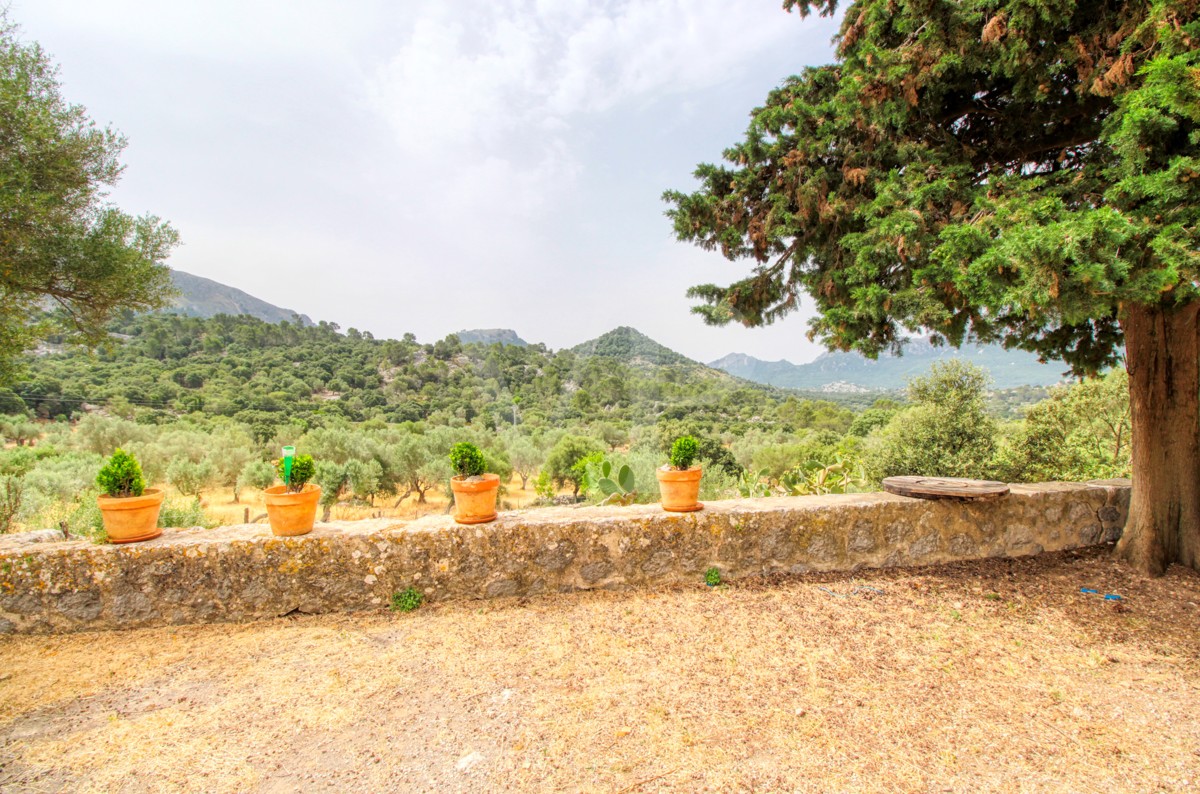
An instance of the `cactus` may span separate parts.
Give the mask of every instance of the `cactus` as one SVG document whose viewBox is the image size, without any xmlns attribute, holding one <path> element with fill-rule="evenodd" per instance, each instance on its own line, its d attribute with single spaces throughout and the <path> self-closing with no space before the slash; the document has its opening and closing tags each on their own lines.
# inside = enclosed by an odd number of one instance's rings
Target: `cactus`
<svg viewBox="0 0 1200 794">
<path fill-rule="evenodd" d="M 596 485 L 606 497 L 600 504 L 607 504 L 618 503 L 624 505 L 632 504 L 637 494 L 634 474 L 629 465 L 622 465 L 618 472 L 615 480 L 611 478 L 612 470 L 612 464 L 608 461 L 604 461 L 601 465 L 601 478 Z"/>
</svg>

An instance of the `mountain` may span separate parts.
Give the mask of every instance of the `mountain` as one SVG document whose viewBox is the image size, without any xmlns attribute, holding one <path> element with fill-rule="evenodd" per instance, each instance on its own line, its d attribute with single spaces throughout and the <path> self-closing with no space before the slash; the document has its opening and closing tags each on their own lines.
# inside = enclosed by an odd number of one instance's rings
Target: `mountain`
<svg viewBox="0 0 1200 794">
<path fill-rule="evenodd" d="M 462 344 L 480 343 L 487 345 L 495 343 L 525 347 L 529 344 L 524 340 L 512 329 L 474 329 L 460 331 L 455 334 Z"/>
<path fill-rule="evenodd" d="M 882 355 L 874 362 L 857 353 L 832 352 L 823 354 L 810 363 L 799 365 L 783 360 L 771 362 L 736 353 L 711 362 L 709 366 L 748 380 L 781 387 L 832 392 L 902 389 L 911 377 L 925 373 L 935 361 L 957 358 L 970 361 L 984 368 L 991 374 L 996 388 L 1004 389 L 1022 386 L 1049 386 L 1064 380 L 1066 365 L 1061 362 L 1039 363 L 1036 355 L 1025 351 L 1007 350 L 998 345 L 965 345 L 960 349 L 934 345 L 927 339 L 915 339 L 906 344 L 903 356 Z"/>
<path fill-rule="evenodd" d="M 593 339 L 572 347 L 570 351 L 581 357 L 597 357 L 617 359 L 626 364 L 642 367 L 676 365 L 705 368 L 705 365 L 696 362 L 660 344 L 633 328 L 622 326 Z"/>
<path fill-rule="evenodd" d="M 307 315 L 298 315 L 293 310 L 275 306 L 240 290 L 209 279 L 172 269 L 171 273 L 174 286 L 179 292 L 173 312 L 187 316 L 207 318 L 220 314 L 235 315 L 248 315 L 275 325 L 283 320 L 292 321 L 297 315 L 305 326 L 314 325 Z"/>
</svg>

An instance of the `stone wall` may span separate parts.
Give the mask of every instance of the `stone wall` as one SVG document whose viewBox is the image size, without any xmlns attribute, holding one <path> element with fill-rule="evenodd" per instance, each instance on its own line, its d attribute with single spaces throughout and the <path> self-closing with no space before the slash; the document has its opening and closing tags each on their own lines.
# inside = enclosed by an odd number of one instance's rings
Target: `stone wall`
<svg viewBox="0 0 1200 794">
<path fill-rule="evenodd" d="M 167 530 L 158 540 L 123 546 L 46 539 L 46 533 L 0 537 L 0 632 L 51 632 L 220 621 L 242 621 L 297 612 L 310 613 L 381 608 L 395 591 L 414 585 L 432 600 L 528 595 L 594 588 L 619 588 L 701 581 L 705 570 L 716 565 L 726 580 L 772 572 L 801 573 L 867 567 L 912 566 L 986 557 L 1025 555 L 1099 543 L 1117 537 L 1128 513 L 1129 486 L 1123 482 L 1013 486 L 1011 495 L 989 502 L 924 501 L 881 493 L 837 496 L 755 499 L 711 502 L 699 513 L 669 514 L 657 506 L 558 508 L 503 513 L 492 525 L 460 526 L 444 515 L 403 524 L 385 520 L 320 524 L 309 536 L 275 539 L 265 525 Z"/>
</svg>

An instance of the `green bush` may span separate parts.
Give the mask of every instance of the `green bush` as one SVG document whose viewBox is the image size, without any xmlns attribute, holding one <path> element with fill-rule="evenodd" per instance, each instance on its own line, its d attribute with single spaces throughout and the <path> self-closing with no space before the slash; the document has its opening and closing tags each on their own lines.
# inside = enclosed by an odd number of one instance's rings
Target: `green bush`
<svg viewBox="0 0 1200 794">
<path fill-rule="evenodd" d="M 307 455 L 298 455 L 293 458 L 291 471 L 290 482 L 286 483 L 288 493 L 296 493 L 302 491 L 304 486 L 313 478 L 316 472 L 316 466 L 312 456 Z M 285 459 L 280 458 L 277 464 L 277 474 L 282 481 L 285 477 Z"/>
<path fill-rule="evenodd" d="M 8 533 L 13 527 L 17 516 L 21 508 L 24 492 L 22 480 L 11 476 L 0 476 L 0 533 Z"/>
<path fill-rule="evenodd" d="M 721 571 L 716 567 L 714 566 L 707 569 L 704 576 L 705 582 L 709 587 L 714 587 L 719 586 L 722 582 Z"/>
<path fill-rule="evenodd" d="M 355 498 L 373 503 L 374 498 L 380 491 L 384 474 L 382 466 L 377 460 L 362 461 L 358 460 L 351 460 L 345 466 L 348 485 Z"/>
<path fill-rule="evenodd" d="M 139 464 L 133 456 L 118 448 L 97 475 L 96 482 L 100 489 L 109 496 L 118 498 L 143 495 L 145 488 L 145 481 Z"/>
<path fill-rule="evenodd" d="M 420 591 L 413 587 L 409 587 L 404 590 L 393 593 L 390 600 L 390 607 L 393 611 L 406 612 L 410 612 L 415 610 L 420 607 L 424 599 L 424 595 Z"/>
<path fill-rule="evenodd" d="M 996 457 L 996 472 L 998 477 L 1010 482 L 1077 481 L 1131 476 L 1131 419 L 1128 388 L 1128 374 L 1119 367 L 1101 378 L 1095 378 L 1066 387 L 1057 387 L 1051 390 L 1049 398 L 1027 408 L 1024 422 L 1011 424 L 1007 436 L 1002 439 Z"/>
<path fill-rule="evenodd" d="M 548 472 L 556 486 L 560 487 L 569 482 L 573 488 L 573 496 L 578 496 L 581 488 L 584 486 L 585 472 L 579 465 L 581 460 L 601 451 L 599 443 L 589 438 L 568 434 L 561 437 L 550 451 L 544 465 L 544 470 Z"/>
<path fill-rule="evenodd" d="M 675 440 L 670 450 L 669 461 L 671 468 L 678 470 L 686 470 L 691 468 L 699 453 L 699 443 L 695 437 L 688 435 Z"/>
<path fill-rule="evenodd" d="M 194 462 L 184 457 L 171 461 L 167 468 L 167 479 L 182 495 L 197 496 L 205 489 L 212 485 L 216 477 L 215 468 L 209 460 Z"/>
<path fill-rule="evenodd" d="M 211 528 L 216 526 L 218 522 L 206 515 L 204 511 L 199 497 L 195 497 L 185 500 L 166 500 L 160 510 L 158 526 L 183 528 L 199 526 L 206 528 Z"/>
<path fill-rule="evenodd" d="M 548 471 L 542 469 L 536 479 L 534 488 L 539 498 L 549 502 L 553 500 L 556 494 L 555 486 L 552 478 Z"/>
<path fill-rule="evenodd" d="M 452 467 L 458 476 L 466 478 L 481 475 L 485 472 L 486 466 L 484 455 L 476 445 L 466 442 L 461 442 L 456 444 L 450 449 L 449 458 Z"/>
<path fill-rule="evenodd" d="M 237 478 L 235 498 L 240 498 L 240 490 L 247 487 L 263 490 L 271 486 L 275 479 L 275 470 L 270 464 L 264 461 L 251 461 L 244 466 Z"/>
<path fill-rule="evenodd" d="M 989 378 L 985 370 L 969 363 L 953 359 L 933 364 L 928 375 L 915 378 L 910 382 L 908 392 L 915 405 L 897 413 L 881 431 L 876 431 L 868 447 L 868 466 L 871 479 L 877 481 L 889 476 L 904 475 L 985 478 L 992 474 L 997 432 L 996 422 L 986 412 L 985 391 Z"/>
</svg>

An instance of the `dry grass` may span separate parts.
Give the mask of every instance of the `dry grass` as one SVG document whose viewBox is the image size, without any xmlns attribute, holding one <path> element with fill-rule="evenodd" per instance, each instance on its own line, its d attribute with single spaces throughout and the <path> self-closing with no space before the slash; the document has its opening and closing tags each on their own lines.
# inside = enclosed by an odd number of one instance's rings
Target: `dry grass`
<svg viewBox="0 0 1200 794">
<path fill-rule="evenodd" d="M 504 601 L 432 604 L 408 615 L 374 613 L 44 638 L 18 637 L 0 644 L 0 784 L 7 791 L 280 791 L 311 790 L 826 791 L 1120 791 L 1195 790 L 1200 780 L 1200 576 L 1177 569 L 1157 581 L 1135 577 L 1097 550 L 1015 561 L 1001 560 L 914 571 L 745 582 L 714 590 L 701 586 L 636 593 L 596 592 Z M 1121 603 L 1078 592 L 1081 585 L 1123 594 Z"/>
</svg>

